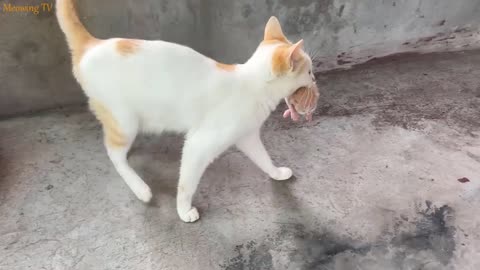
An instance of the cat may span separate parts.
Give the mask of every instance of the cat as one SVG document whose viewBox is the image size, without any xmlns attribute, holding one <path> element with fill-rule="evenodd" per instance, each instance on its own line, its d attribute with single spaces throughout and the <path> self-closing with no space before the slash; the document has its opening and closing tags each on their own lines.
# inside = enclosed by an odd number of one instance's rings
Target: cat
<svg viewBox="0 0 480 270">
<path fill-rule="evenodd" d="M 91 35 L 81 22 L 76 12 L 74 0 L 57 0 L 57 17 L 61 29 L 64 33 L 71 53 L 73 74 L 88 98 L 90 108 L 102 125 L 106 150 L 116 170 L 137 197 L 144 202 L 149 202 L 153 196 L 149 187 L 128 164 L 127 154 L 138 132 L 158 133 L 169 131 L 185 134 L 177 193 L 177 211 L 180 219 L 186 222 L 193 222 L 199 219 L 198 210 L 191 203 L 202 175 L 209 164 L 226 149 L 234 145 L 255 163 L 258 167 L 275 180 L 287 180 L 293 175 L 289 167 L 278 167 L 274 165 L 260 138 L 260 127 L 280 102 L 301 87 L 313 87 L 316 81 L 312 71 L 312 61 L 303 48 L 303 39 L 293 44 L 285 37 L 278 19 L 272 16 L 266 24 L 263 39 L 254 53 L 244 64 L 230 65 L 217 62 L 186 46 L 168 42 L 121 38 L 99 39 Z"/>
</svg>

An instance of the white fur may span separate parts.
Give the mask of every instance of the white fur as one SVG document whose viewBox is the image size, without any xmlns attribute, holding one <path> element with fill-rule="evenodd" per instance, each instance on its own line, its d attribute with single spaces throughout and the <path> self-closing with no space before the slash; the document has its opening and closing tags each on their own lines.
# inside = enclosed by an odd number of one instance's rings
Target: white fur
<svg viewBox="0 0 480 270">
<path fill-rule="evenodd" d="M 108 154 L 118 172 L 140 200 L 147 202 L 153 197 L 150 189 L 128 164 L 127 153 L 137 134 L 142 131 L 157 133 L 168 131 L 187 133 L 181 160 L 180 176 L 177 198 L 177 210 L 181 219 L 186 222 L 195 222 L 199 217 L 197 209 L 192 206 L 192 199 L 204 170 L 217 156 L 235 143 L 255 164 L 272 178 L 278 180 L 291 178 L 292 172 L 289 168 L 274 166 L 260 139 L 260 127 L 282 99 L 293 93 L 298 88 L 312 83 L 311 77 L 307 74 L 297 75 L 289 74 L 279 77 L 274 76 L 271 71 L 271 58 L 275 45 L 261 45 L 245 64 L 237 65 L 233 71 L 220 70 L 214 61 L 185 46 L 161 41 L 142 41 L 137 51 L 130 55 L 120 55 L 115 48 L 116 39 L 110 39 L 91 49 L 85 54 L 78 66 L 78 73 L 81 78 L 83 87 L 88 97 L 98 101 L 110 110 L 128 140 L 128 146 L 121 149 L 107 147 Z"/>
</svg>

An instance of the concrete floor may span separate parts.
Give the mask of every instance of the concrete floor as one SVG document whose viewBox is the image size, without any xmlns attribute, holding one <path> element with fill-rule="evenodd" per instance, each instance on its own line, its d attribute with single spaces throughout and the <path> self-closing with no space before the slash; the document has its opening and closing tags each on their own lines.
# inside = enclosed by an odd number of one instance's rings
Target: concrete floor
<svg viewBox="0 0 480 270">
<path fill-rule="evenodd" d="M 100 127 L 90 114 L 82 110 L 47 114 L 4 120 L 0 124 L 0 269 L 282 269 L 355 269 L 359 270 L 418 269 L 480 269 L 480 87 L 480 50 L 460 53 L 405 56 L 372 62 L 347 71 L 336 71 L 319 75 L 323 94 L 320 106 L 313 123 L 293 123 L 280 118 L 282 106 L 267 122 L 264 131 L 266 145 L 277 164 L 287 165 L 294 169 L 295 179 L 284 182 L 271 181 L 237 150 L 231 149 L 209 167 L 201 183 L 195 202 L 202 214 L 201 220 L 193 224 L 182 223 L 176 213 L 174 199 L 182 140 L 181 136 L 141 137 L 130 155 L 130 162 L 151 186 L 154 193 L 153 204 L 146 205 L 137 200 L 114 170 L 102 146 Z M 469 179 L 465 184 L 457 180 L 465 177 Z"/>
</svg>

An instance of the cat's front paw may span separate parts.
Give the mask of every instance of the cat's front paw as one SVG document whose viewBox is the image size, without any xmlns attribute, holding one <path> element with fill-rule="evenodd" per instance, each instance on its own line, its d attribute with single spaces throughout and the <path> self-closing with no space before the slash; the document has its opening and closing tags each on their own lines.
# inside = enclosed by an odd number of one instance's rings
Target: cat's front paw
<svg viewBox="0 0 480 270">
<path fill-rule="evenodd" d="M 279 167 L 276 172 L 272 175 L 269 176 L 275 180 L 286 180 L 292 177 L 293 174 L 291 169 L 287 167 Z"/>
<path fill-rule="evenodd" d="M 198 211 L 196 207 L 193 207 L 189 210 L 184 212 L 179 210 L 178 212 L 179 216 L 184 222 L 191 223 L 197 221 L 199 218 L 200 217 Z"/>
<path fill-rule="evenodd" d="M 144 184 L 136 186 L 133 188 L 132 189 L 134 193 L 137 197 L 138 199 L 146 203 L 150 202 L 150 201 L 152 198 L 152 194 L 151 190 L 148 185 Z"/>
</svg>

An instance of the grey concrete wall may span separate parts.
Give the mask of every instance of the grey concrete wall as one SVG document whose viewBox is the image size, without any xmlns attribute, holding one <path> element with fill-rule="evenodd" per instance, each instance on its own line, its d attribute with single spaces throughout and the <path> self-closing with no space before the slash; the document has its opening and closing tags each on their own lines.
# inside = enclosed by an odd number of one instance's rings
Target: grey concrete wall
<svg viewBox="0 0 480 270">
<path fill-rule="evenodd" d="M 318 69 L 323 70 L 348 66 L 393 53 L 441 51 L 474 48 L 480 47 L 480 0 L 362 0 L 244 0 L 234 1 L 212 0 L 85 0 L 79 3 L 79 11 L 88 28 L 98 37 L 129 37 L 149 39 L 161 39 L 188 45 L 207 55 L 226 62 L 244 62 L 254 50 L 261 39 L 264 25 L 269 16 L 276 15 L 284 26 L 285 31 L 291 40 L 305 39 L 308 49 L 317 52 Z M 0 34 L 0 116 L 83 103 L 85 97 L 71 75 L 68 53 L 62 34 L 59 29 L 53 12 L 42 12 L 38 15 L 4 12 L 3 5 L 8 2 L 16 5 L 39 4 L 37 0 L 0 0 Z"/>
<path fill-rule="evenodd" d="M 309 50 L 318 52 L 318 60 L 322 62 L 320 69 L 329 69 L 348 66 L 354 64 L 364 62 L 372 58 L 396 53 L 416 51 L 420 52 L 454 50 L 464 48 L 479 47 L 480 11 L 480 0 L 361 0 L 272 0 L 260 1 L 254 0 L 232 1 L 211 1 L 217 7 L 210 15 L 209 30 L 213 33 L 210 53 L 223 59 L 234 61 L 242 61 L 252 52 L 261 33 L 266 19 L 270 14 L 277 15 L 282 23 L 286 35 L 292 40 L 304 39 Z"/>
</svg>

